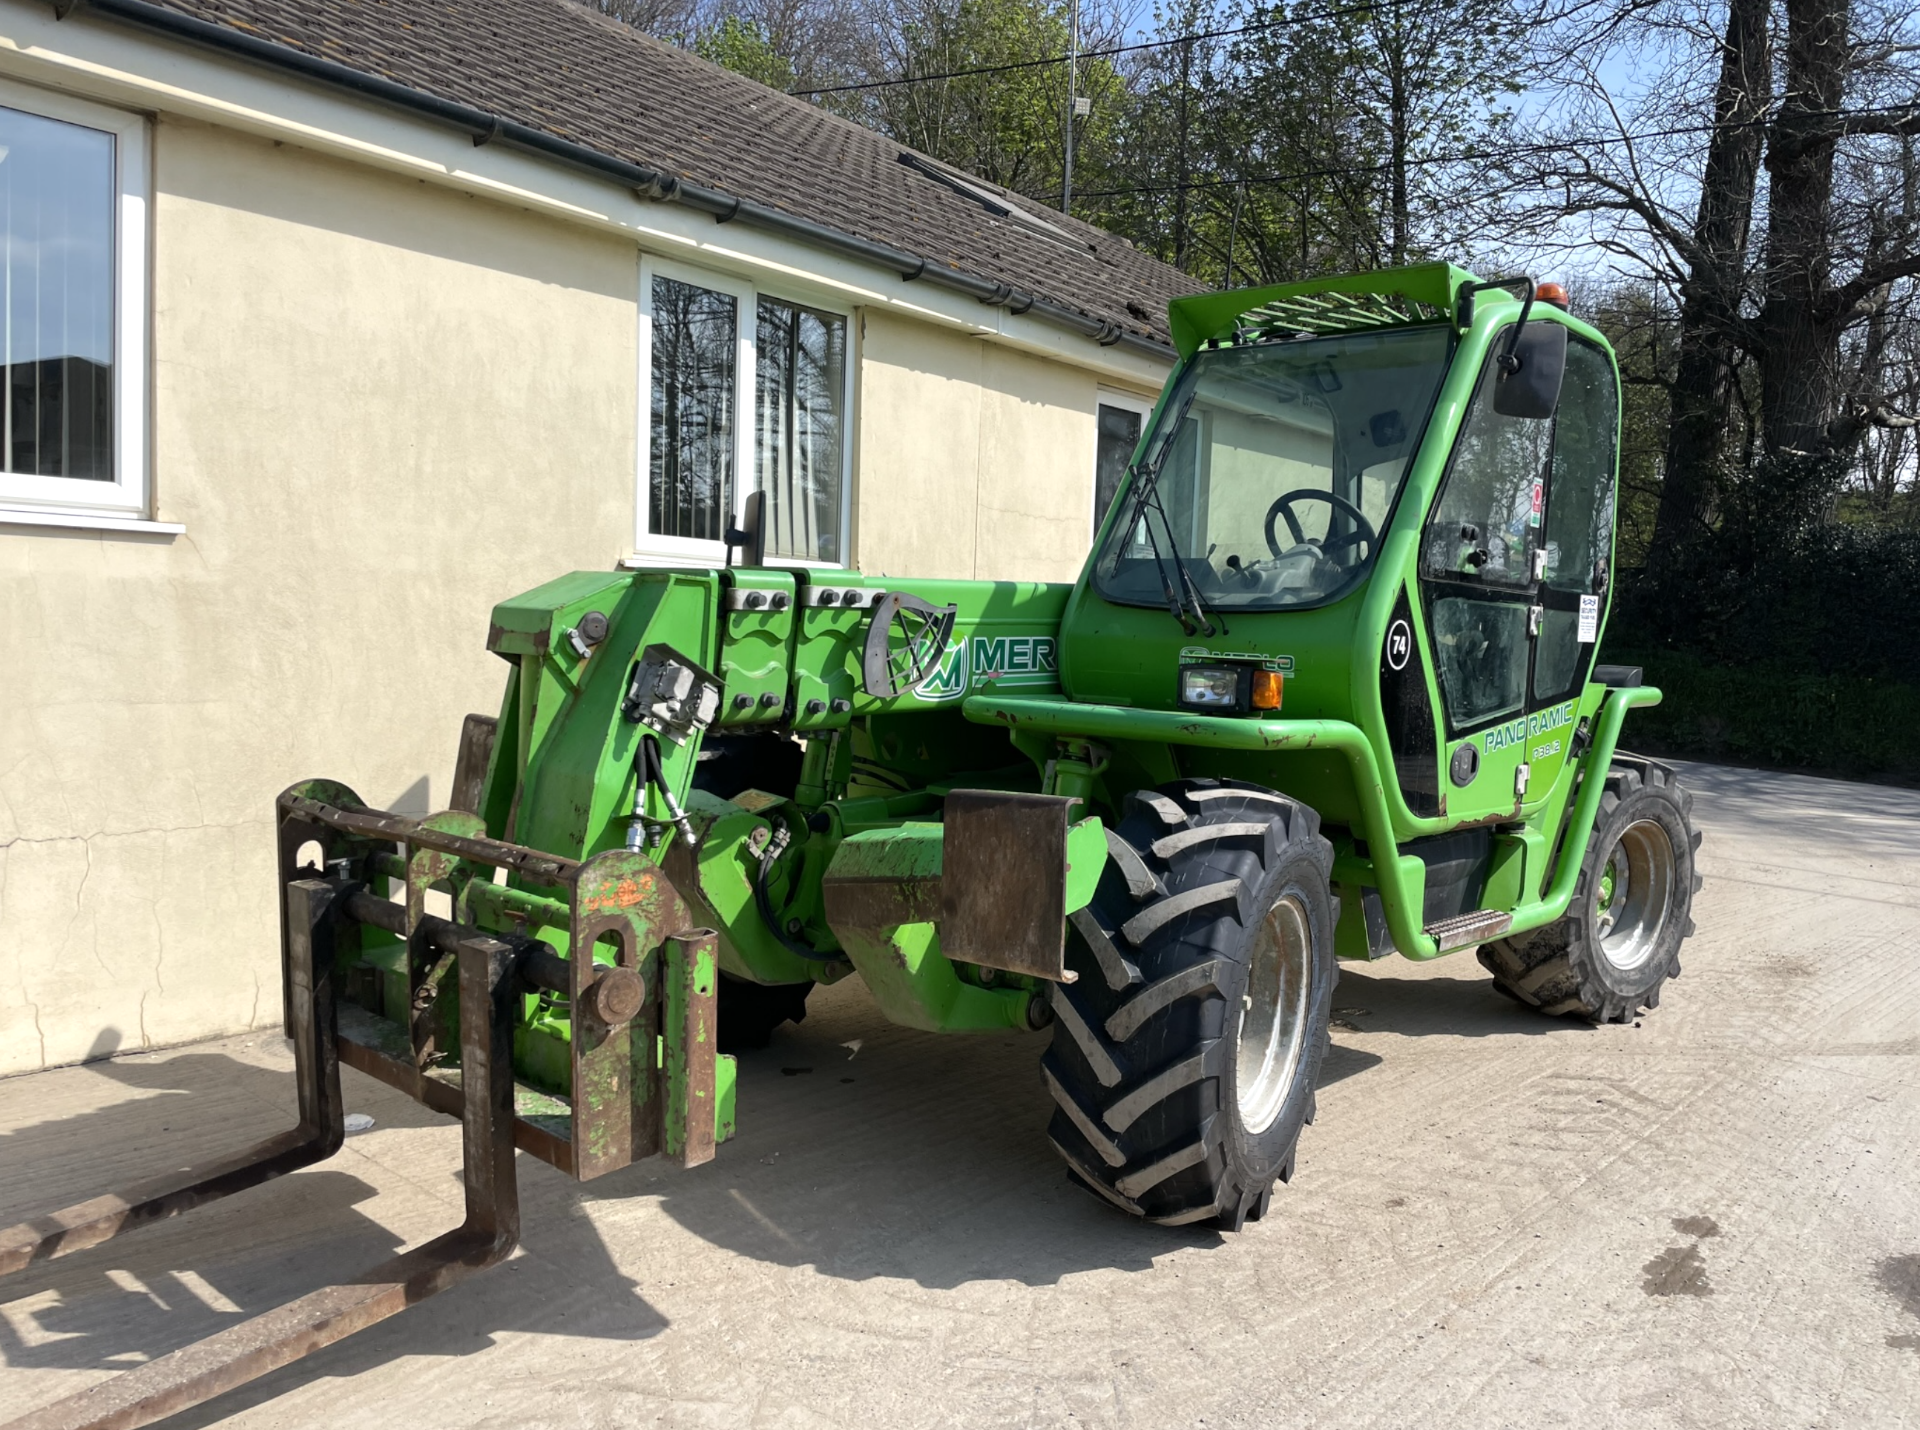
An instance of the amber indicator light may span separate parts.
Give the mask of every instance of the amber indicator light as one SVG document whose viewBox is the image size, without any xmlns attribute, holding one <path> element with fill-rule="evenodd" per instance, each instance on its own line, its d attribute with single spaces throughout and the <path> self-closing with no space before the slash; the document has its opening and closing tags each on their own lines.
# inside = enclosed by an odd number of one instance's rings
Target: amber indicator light
<svg viewBox="0 0 1920 1430">
<path fill-rule="evenodd" d="M 1251 704 L 1255 710 L 1277 710 L 1282 707 L 1283 676 L 1281 672 L 1266 670 L 1255 670 L 1252 679 Z"/>
<path fill-rule="evenodd" d="M 1537 285 L 1535 296 L 1540 301 L 1548 303 L 1564 311 L 1569 308 L 1569 298 L 1565 286 L 1556 282 L 1543 282 Z"/>
</svg>

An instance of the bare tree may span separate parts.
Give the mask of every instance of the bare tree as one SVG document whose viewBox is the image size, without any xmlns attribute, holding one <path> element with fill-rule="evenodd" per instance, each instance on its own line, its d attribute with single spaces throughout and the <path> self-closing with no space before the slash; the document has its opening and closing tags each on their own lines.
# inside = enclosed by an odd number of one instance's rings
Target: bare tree
<svg viewBox="0 0 1920 1430">
<path fill-rule="evenodd" d="M 1895 301 L 1893 289 L 1920 274 L 1910 182 L 1894 185 L 1895 203 L 1872 188 L 1873 179 L 1896 174 L 1912 147 L 1897 143 L 1889 156 L 1884 139 L 1904 140 L 1920 132 L 1920 75 L 1887 72 L 1889 59 L 1915 48 L 1906 35 L 1912 16 L 1882 16 L 1865 35 L 1853 33 L 1850 0 L 1785 0 L 1787 28 L 1780 101 L 1767 135 L 1768 217 L 1762 303 L 1748 341 L 1760 367 L 1765 445 L 1773 455 L 1849 457 L 1867 427 L 1905 420 L 1877 385 L 1876 361 L 1848 363 L 1847 340 L 1858 328 L 1869 351 L 1876 347 L 1873 322 Z M 1836 190 L 1836 165 L 1851 142 L 1856 164 L 1870 176 L 1867 189 Z M 1879 78 L 1890 78 L 1906 103 L 1873 103 Z"/>
<path fill-rule="evenodd" d="M 1659 286 L 1670 296 L 1678 327 L 1674 369 L 1667 376 L 1672 416 L 1652 560 L 1679 570 L 1716 519 L 1728 482 L 1757 456 L 1798 466 L 1806 512 L 1829 500 L 1867 432 L 1907 421 L 1882 360 L 1920 270 L 1920 236 L 1901 158 L 1920 129 L 1920 82 L 1915 17 L 1894 5 L 1857 20 L 1851 0 L 1614 0 L 1576 12 L 1549 63 L 1571 96 L 1537 133 L 1538 149 L 1503 168 L 1518 228 L 1540 237 L 1585 237 L 1609 254 L 1616 271 Z M 1624 49 L 1668 58 L 1663 72 L 1634 95 L 1615 94 L 1604 78 L 1606 56 Z"/>
<path fill-rule="evenodd" d="M 673 39 L 692 31 L 702 0 L 584 0 L 588 7 L 620 22 L 662 38 Z"/>
<path fill-rule="evenodd" d="M 1733 405 L 1754 203 L 1761 170 L 1765 117 L 1771 94 L 1768 0 L 1729 0 L 1711 123 L 1694 224 L 1677 251 L 1685 266 L 1680 283 L 1675 366 L 1669 389 L 1670 413 L 1663 479 L 1650 556 L 1658 568 L 1671 569 L 1713 518 L 1716 498 L 1729 467 L 1729 447 L 1734 437 Z"/>
</svg>

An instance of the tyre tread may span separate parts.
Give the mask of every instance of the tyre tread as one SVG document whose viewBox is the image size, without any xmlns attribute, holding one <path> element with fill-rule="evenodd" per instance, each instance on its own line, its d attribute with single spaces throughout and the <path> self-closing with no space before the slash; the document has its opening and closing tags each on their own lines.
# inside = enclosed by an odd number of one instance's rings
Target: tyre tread
<svg viewBox="0 0 1920 1430">
<path fill-rule="evenodd" d="M 1128 920 L 1121 930 L 1124 937 L 1136 948 L 1141 947 L 1159 930 L 1182 915 L 1230 899 L 1238 902 L 1244 885 L 1238 878 L 1230 878 L 1200 887 L 1168 895 Z"/>
<path fill-rule="evenodd" d="M 1097 963 L 1110 990 L 1118 992 L 1143 980 L 1137 964 L 1120 953 L 1111 936 L 1089 909 L 1080 909 L 1069 916 L 1070 924 L 1079 934 Z"/>
<path fill-rule="evenodd" d="M 1057 1065 L 1043 1059 L 1042 1068 L 1043 1078 L 1056 1103 L 1088 1142 L 1111 1167 L 1122 1167 L 1128 1159 L 1117 1143 L 1100 1128 L 1096 1120 L 1081 1103 L 1056 1070 Z"/>
<path fill-rule="evenodd" d="M 1702 833 L 1691 822 L 1692 797 L 1670 767 L 1648 758 L 1620 752 L 1608 770 L 1590 838 L 1567 913 L 1554 924 L 1480 946 L 1477 955 L 1499 991 L 1550 1016 L 1574 1016 L 1598 1023 L 1625 1023 L 1658 1005 L 1661 985 L 1680 973 L 1677 943 L 1649 984 L 1636 994 L 1622 994 L 1607 986 L 1598 967 L 1602 957 L 1593 939 L 1585 912 L 1594 884 L 1611 849 L 1599 847 L 1598 832 L 1609 825 L 1620 807 L 1647 792 L 1657 792 L 1674 806 L 1687 833 L 1686 845 L 1689 870 Z M 1681 940 L 1695 931 L 1689 907 L 1702 882 L 1696 870 L 1687 879 L 1686 902 L 1676 911 Z"/>
<path fill-rule="evenodd" d="M 1080 978 L 1055 990 L 1057 1033 L 1042 1067 L 1056 1109 L 1048 1132 L 1075 1182 L 1086 1184 L 1111 1205 L 1161 1225 L 1184 1225 L 1213 1218 L 1234 1227 L 1264 1211 L 1274 1181 L 1292 1175 L 1295 1137 L 1312 1115 L 1311 1083 L 1328 1043 L 1324 1032 L 1333 976 L 1330 947 L 1315 943 L 1315 1003 L 1300 1078 L 1286 1107 L 1284 1142 L 1277 1152 L 1269 1129 L 1256 1156 L 1230 1107 L 1235 1006 L 1228 1005 L 1257 903 L 1283 865 L 1317 888 L 1316 937 L 1330 938 L 1334 904 L 1329 883 L 1333 853 L 1314 811 L 1272 791 L 1229 781 L 1192 778 L 1126 796 L 1122 824 L 1106 831 L 1111 858 L 1091 904 L 1069 917 L 1068 960 Z"/>
<path fill-rule="evenodd" d="M 1223 970 L 1222 960 L 1216 959 L 1192 965 L 1146 986 L 1108 1017 L 1105 1024 L 1107 1038 L 1123 1043 L 1132 1037 L 1149 1018 L 1183 998 L 1218 990 L 1218 980 Z"/>
</svg>

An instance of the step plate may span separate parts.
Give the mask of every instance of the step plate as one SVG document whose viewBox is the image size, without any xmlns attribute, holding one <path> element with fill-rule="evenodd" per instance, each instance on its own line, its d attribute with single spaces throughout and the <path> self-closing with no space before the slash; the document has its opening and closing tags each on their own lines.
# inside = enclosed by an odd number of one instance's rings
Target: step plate
<svg viewBox="0 0 1920 1430">
<path fill-rule="evenodd" d="M 1511 927 L 1512 918 L 1509 913 L 1493 910 L 1478 910 L 1440 920 L 1425 927 L 1425 934 L 1434 939 L 1441 953 L 1479 944 L 1502 935 Z"/>
</svg>

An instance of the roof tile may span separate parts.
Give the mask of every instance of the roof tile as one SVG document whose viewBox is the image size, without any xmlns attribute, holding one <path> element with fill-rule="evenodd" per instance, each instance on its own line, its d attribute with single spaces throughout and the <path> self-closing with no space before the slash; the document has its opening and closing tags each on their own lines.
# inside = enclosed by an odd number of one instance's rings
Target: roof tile
<svg viewBox="0 0 1920 1430">
<path fill-rule="evenodd" d="M 1167 343 L 1166 303 L 1201 287 L 1185 275 L 1104 231 L 976 180 L 1010 207 L 1027 211 L 1061 231 L 1058 235 L 991 212 L 979 201 L 901 161 L 909 150 L 879 134 L 566 0 L 157 0 L 168 9 L 277 43 L 585 145 L 616 159 L 667 172 L 868 240 L 901 248 L 1039 296 L 1154 341 Z"/>
</svg>

